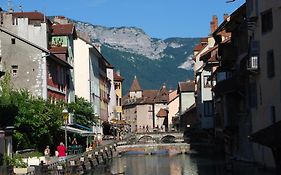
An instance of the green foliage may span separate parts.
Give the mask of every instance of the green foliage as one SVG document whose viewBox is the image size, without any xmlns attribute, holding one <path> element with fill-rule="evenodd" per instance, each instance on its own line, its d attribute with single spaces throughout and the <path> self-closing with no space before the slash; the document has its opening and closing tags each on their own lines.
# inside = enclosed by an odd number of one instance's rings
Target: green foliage
<svg viewBox="0 0 281 175">
<path fill-rule="evenodd" d="M 12 97 L 13 104 L 15 104 L 19 109 L 15 124 L 15 130 L 14 135 L 17 143 L 16 147 L 19 149 L 32 148 L 38 148 L 43 149 L 45 144 L 53 144 L 53 137 L 57 135 L 57 132 L 62 124 L 62 108 L 58 105 L 53 104 L 40 98 L 32 97 L 25 89 L 20 91 L 14 91 Z"/>
<path fill-rule="evenodd" d="M 18 90 L 20 91 L 13 90 L 10 81 L 10 75 L 6 74 L 0 83 L 1 87 L 0 95 L 0 126 L 4 127 L 9 125 L 13 125 L 15 127 L 13 136 L 14 149 L 18 149 L 35 148 L 40 150 L 44 148 L 46 144 L 53 144 L 54 137 L 58 136 L 59 127 L 63 124 L 62 113 L 62 103 L 57 104 L 53 104 L 40 98 L 35 97 L 31 96 L 27 90 Z"/>
<path fill-rule="evenodd" d="M 7 73 L 3 76 L 3 78 L 0 83 L 0 96 L 1 96 L 0 100 L 0 104 L 3 105 L 10 105 L 11 103 L 11 98 L 10 98 L 12 90 L 11 84 L 11 80 L 10 75 L 11 74 Z"/>
<path fill-rule="evenodd" d="M 18 168 L 25 168 L 29 165 L 27 163 L 23 162 L 22 158 L 20 154 L 14 154 L 13 157 L 8 156 L 4 156 L 4 161 L 6 165 L 11 165 Z"/>
<path fill-rule="evenodd" d="M 75 114 L 75 121 L 80 124 L 87 126 L 92 126 L 94 122 L 95 124 L 94 112 L 93 108 L 90 102 L 89 102 L 85 99 L 81 97 L 77 98 L 76 98 L 75 102 L 72 102 L 68 104 L 68 111 Z"/>
</svg>

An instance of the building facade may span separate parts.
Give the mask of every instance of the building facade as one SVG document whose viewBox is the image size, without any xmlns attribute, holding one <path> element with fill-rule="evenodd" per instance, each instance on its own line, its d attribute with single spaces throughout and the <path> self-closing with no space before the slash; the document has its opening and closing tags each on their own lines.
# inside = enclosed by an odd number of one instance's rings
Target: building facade
<svg viewBox="0 0 281 175">
<path fill-rule="evenodd" d="M 158 112 L 162 109 L 168 109 L 168 92 L 164 84 L 159 90 L 142 90 L 142 89 L 136 77 L 135 77 L 132 83 L 129 93 L 124 97 L 122 102 L 123 112 L 123 116 L 126 121 L 131 127 L 131 132 L 136 132 L 151 131 L 154 129 L 158 129 L 168 127 L 168 124 L 165 125 L 165 118 L 161 117 L 157 117 Z M 168 116 L 166 116 L 166 121 L 168 121 Z"/>
<path fill-rule="evenodd" d="M 119 120 L 124 120 L 124 119 L 122 115 L 122 84 L 124 80 L 125 79 L 121 76 L 119 71 L 114 72 L 114 86 L 116 97 L 116 119 Z"/>
</svg>

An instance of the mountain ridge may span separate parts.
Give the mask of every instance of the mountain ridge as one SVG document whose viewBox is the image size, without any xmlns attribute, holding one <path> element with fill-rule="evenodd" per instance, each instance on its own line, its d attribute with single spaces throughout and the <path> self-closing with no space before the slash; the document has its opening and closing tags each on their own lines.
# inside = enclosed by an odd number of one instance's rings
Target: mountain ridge
<svg viewBox="0 0 281 175">
<path fill-rule="evenodd" d="M 120 70 L 121 74 L 125 79 L 124 83 L 124 94 L 128 91 L 135 75 L 137 76 L 141 86 L 144 89 L 160 89 L 164 82 L 168 89 L 176 89 L 178 82 L 193 79 L 193 62 L 192 57 L 194 45 L 198 43 L 200 38 L 171 37 L 164 39 L 153 38 L 146 34 L 144 30 L 136 27 L 128 27 L 124 26 L 120 27 L 107 27 L 99 25 L 94 25 L 90 23 L 69 19 L 75 24 L 76 28 L 79 32 L 86 33 L 89 35 L 91 42 L 101 44 L 101 52 L 115 68 L 115 70 Z"/>
</svg>

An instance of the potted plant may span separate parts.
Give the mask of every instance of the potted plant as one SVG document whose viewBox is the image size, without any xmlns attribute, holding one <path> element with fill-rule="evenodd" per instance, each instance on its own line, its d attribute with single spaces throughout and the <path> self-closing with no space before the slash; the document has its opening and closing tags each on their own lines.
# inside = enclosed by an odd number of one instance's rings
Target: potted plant
<svg viewBox="0 0 281 175">
<path fill-rule="evenodd" d="M 13 170 L 15 174 L 26 174 L 31 171 L 29 167 L 28 168 L 28 164 L 23 161 L 21 156 L 19 154 L 15 154 L 15 155 L 11 157 L 12 156 L 7 156 L 5 157 L 5 161 L 7 165 L 13 166 Z"/>
</svg>

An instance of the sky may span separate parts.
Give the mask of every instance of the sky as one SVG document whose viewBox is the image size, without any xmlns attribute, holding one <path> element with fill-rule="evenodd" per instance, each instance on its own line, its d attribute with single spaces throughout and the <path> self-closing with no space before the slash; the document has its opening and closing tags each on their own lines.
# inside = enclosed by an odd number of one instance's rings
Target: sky
<svg viewBox="0 0 281 175">
<path fill-rule="evenodd" d="M 154 38 L 164 39 L 171 37 L 203 37 L 210 34 L 210 22 L 213 15 L 217 15 L 220 23 L 222 22 L 222 17 L 225 13 L 230 14 L 246 1 L 244 0 L 237 0 L 231 3 L 225 3 L 229 0 L 0 0 L 0 7 L 5 10 L 7 10 L 9 5 L 16 11 L 20 11 L 21 8 L 24 11 L 39 11 L 48 16 L 64 16 L 72 19 L 91 23 L 95 25 L 100 25 L 108 27 L 122 27 L 120 26 L 137 27 L 143 29 L 147 34 Z"/>
</svg>

